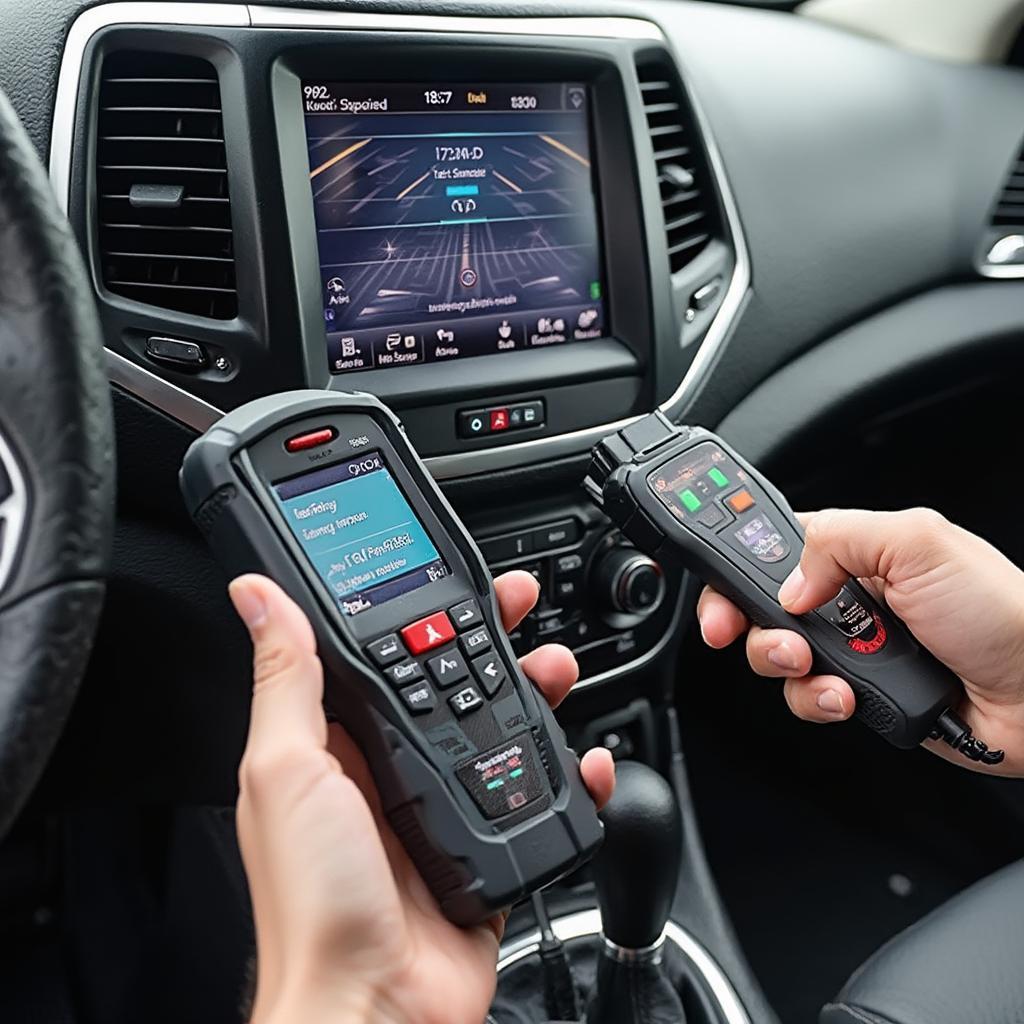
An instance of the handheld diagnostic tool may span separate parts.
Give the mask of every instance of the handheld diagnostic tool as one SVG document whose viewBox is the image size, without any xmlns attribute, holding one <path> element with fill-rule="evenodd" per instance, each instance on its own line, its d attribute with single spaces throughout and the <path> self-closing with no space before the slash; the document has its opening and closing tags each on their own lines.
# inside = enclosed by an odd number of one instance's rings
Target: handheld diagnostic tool
<svg viewBox="0 0 1024 1024">
<path fill-rule="evenodd" d="M 736 603 L 756 625 L 794 630 L 806 638 L 814 654 L 815 672 L 836 674 L 848 680 L 856 695 L 857 717 L 897 747 L 911 749 L 929 737 L 944 740 L 969 759 L 993 765 L 1003 759 L 1002 751 L 989 751 L 953 710 L 962 697 L 961 680 L 920 645 L 888 607 L 851 578 L 836 598 L 810 614 L 797 617 L 786 612 L 776 599 L 781 584 L 799 562 L 803 546 L 803 531 L 784 497 L 763 476 L 713 433 L 698 427 L 676 426 L 657 412 L 605 438 L 595 447 L 585 486 L 592 497 L 635 545 L 653 557 L 682 564 Z"/>
<path fill-rule="evenodd" d="M 258 399 L 231 412 L 191 445 L 179 478 L 189 512 L 230 574 L 259 571 L 276 580 L 304 610 L 313 625 L 325 671 L 325 706 L 353 735 L 367 758 L 389 820 L 448 918 L 461 925 L 476 923 L 578 866 L 599 846 L 603 830 L 573 754 L 545 701 L 522 675 L 502 627 L 491 577 L 478 550 L 387 408 L 370 395 L 301 391 Z"/>
</svg>

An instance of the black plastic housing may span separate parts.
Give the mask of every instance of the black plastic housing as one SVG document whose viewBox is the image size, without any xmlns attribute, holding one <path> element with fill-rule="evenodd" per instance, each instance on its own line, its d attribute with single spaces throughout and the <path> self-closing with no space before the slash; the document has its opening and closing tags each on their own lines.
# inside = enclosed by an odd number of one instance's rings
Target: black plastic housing
<svg viewBox="0 0 1024 1024">
<path fill-rule="evenodd" d="M 298 391 L 259 399 L 234 410 L 189 447 L 179 479 L 188 509 L 229 575 L 258 570 L 276 580 L 303 609 L 313 625 L 325 671 L 325 707 L 351 732 L 368 760 L 390 822 L 449 919 L 462 926 L 476 923 L 577 867 L 597 850 L 603 829 L 580 776 L 578 762 L 549 708 L 520 670 L 502 625 L 491 577 L 476 546 L 408 442 L 398 420 L 380 401 L 370 395 Z M 486 750 L 478 735 L 476 750 L 455 758 L 428 740 L 395 691 L 362 650 L 373 635 L 448 606 L 469 593 L 477 602 L 518 702 L 514 722 L 484 708 L 473 719 L 485 715 L 496 742 L 509 742 L 514 733 L 535 745 L 546 788 L 544 797 L 493 821 L 486 819 L 456 776 L 458 769 Z M 279 470 L 284 437 L 327 424 L 338 430 L 336 441 L 293 458 L 292 472 L 320 469 L 372 449 L 379 451 L 451 571 L 451 575 L 354 617 L 345 619 L 285 524 L 270 492 L 270 480 Z"/>
<path fill-rule="evenodd" d="M 803 530 L 785 498 L 767 479 L 716 435 L 701 427 L 677 427 L 658 413 L 604 439 L 595 447 L 586 487 L 605 512 L 640 549 L 662 561 L 686 567 L 737 604 L 753 622 L 763 627 L 787 628 L 805 637 L 814 653 L 814 672 L 838 675 L 848 680 L 857 698 L 856 717 L 897 747 L 910 750 L 929 737 L 941 713 L 958 704 L 963 689 L 959 678 L 921 646 L 888 607 L 851 578 L 845 589 L 884 624 L 885 644 L 871 653 L 858 653 L 843 641 L 843 635 L 816 613 L 793 617 L 776 600 L 780 583 L 799 562 L 803 546 Z M 648 486 L 651 474 L 688 451 L 711 441 L 744 470 L 748 488 L 782 533 L 789 550 L 768 572 L 755 569 L 752 561 L 712 531 L 684 527 Z"/>
</svg>

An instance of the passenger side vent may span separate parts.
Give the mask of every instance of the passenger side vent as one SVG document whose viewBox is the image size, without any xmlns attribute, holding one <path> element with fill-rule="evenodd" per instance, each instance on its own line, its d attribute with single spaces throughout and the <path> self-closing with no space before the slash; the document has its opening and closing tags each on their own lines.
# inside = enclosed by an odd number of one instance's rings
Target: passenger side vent
<svg viewBox="0 0 1024 1024">
<path fill-rule="evenodd" d="M 670 265 L 673 273 L 680 271 L 701 252 L 718 229 L 717 205 L 712 186 L 712 179 L 695 119 L 675 70 L 667 59 L 638 63 L 637 72 L 649 131 L 653 145 L 661 196 Z"/>
<path fill-rule="evenodd" d="M 161 308 L 223 320 L 238 314 L 230 206 L 219 82 L 215 68 L 205 59 L 169 53 L 122 51 L 105 57 L 99 96 L 96 179 L 98 232 L 103 283 L 110 292 Z"/>
<path fill-rule="evenodd" d="M 1023 146 L 1010 170 L 1002 192 L 998 199 L 993 212 L 991 223 L 996 226 L 1017 225 L 1024 225 L 1024 148 Z"/>
</svg>

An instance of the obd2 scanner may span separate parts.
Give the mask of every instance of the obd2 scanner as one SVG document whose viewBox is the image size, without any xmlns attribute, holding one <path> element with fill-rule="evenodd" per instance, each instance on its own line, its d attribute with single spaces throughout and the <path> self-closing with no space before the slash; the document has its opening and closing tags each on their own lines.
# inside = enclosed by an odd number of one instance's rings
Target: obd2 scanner
<svg viewBox="0 0 1024 1024">
<path fill-rule="evenodd" d="M 834 599 L 807 615 L 793 616 L 778 603 L 779 587 L 800 560 L 803 547 L 803 530 L 785 498 L 762 474 L 720 438 L 702 427 L 676 426 L 656 412 L 606 437 L 594 448 L 585 487 L 592 498 L 640 550 L 664 562 L 683 565 L 730 599 L 758 626 L 790 629 L 805 637 L 814 655 L 814 672 L 838 675 L 848 680 L 856 696 L 856 717 L 897 747 L 911 749 L 928 738 L 941 739 L 970 760 L 986 764 L 1000 763 L 1004 752 L 990 750 L 954 711 L 964 696 L 960 679 L 921 645 L 890 609 L 855 579 L 850 579 Z"/>
<path fill-rule="evenodd" d="M 370 395 L 299 391 L 259 399 L 230 412 L 190 446 L 179 479 L 189 511 L 229 575 L 258 571 L 276 580 L 305 611 L 313 626 L 325 672 L 325 707 L 353 736 L 369 762 L 386 815 L 447 917 L 459 925 L 474 924 L 579 866 L 598 848 L 603 830 L 573 754 L 544 699 L 521 673 L 502 626 L 491 577 L 479 551 L 405 436 L 399 422 L 384 405 Z"/>
</svg>

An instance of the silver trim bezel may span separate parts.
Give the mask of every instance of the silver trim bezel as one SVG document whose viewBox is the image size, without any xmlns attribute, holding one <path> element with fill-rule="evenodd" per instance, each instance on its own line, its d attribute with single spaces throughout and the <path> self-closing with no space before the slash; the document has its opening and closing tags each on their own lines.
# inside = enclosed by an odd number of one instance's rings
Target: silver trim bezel
<svg viewBox="0 0 1024 1024">
<path fill-rule="evenodd" d="M 691 934 L 673 921 L 668 921 L 663 937 L 675 945 L 704 979 L 728 1024 L 751 1024 L 751 1020 L 736 991 L 726 974 L 704 946 Z M 556 936 L 562 941 L 602 935 L 600 911 L 595 908 L 551 919 L 552 928 Z M 539 950 L 541 937 L 539 931 L 534 931 L 501 944 L 497 968 L 499 974 L 513 964 Z"/>
<path fill-rule="evenodd" d="M 28 513 L 28 489 L 18 461 L 4 435 L 0 431 L 0 464 L 10 483 L 11 493 L 0 502 L 0 527 L 2 531 L 0 538 L 0 594 L 2 594 L 12 573 L 22 541 Z"/>
<path fill-rule="evenodd" d="M 49 171 L 59 205 L 68 213 L 77 101 L 86 48 L 93 35 L 105 27 L 126 24 L 175 24 L 216 27 L 220 26 L 495 34 L 511 36 L 564 36 L 645 40 L 669 45 L 660 27 L 646 19 L 626 17 L 588 17 L 512 18 L 359 13 L 208 3 L 144 2 L 116 2 L 87 9 L 73 22 L 65 46 L 59 74 L 52 127 Z M 750 263 L 738 213 L 717 145 L 699 104 L 687 87 L 688 98 L 703 136 L 734 249 L 734 268 L 723 300 L 676 391 L 659 407 L 672 419 L 680 415 L 712 367 L 750 285 Z M 583 452 L 602 437 L 640 418 L 633 417 L 562 434 L 488 449 L 432 456 L 424 459 L 436 479 L 449 479 L 519 466 Z M 184 390 L 112 351 L 117 384 L 194 429 L 205 430 L 214 407 Z"/>
</svg>

